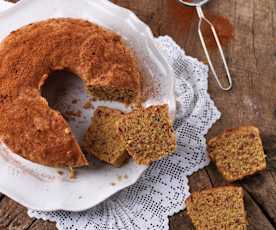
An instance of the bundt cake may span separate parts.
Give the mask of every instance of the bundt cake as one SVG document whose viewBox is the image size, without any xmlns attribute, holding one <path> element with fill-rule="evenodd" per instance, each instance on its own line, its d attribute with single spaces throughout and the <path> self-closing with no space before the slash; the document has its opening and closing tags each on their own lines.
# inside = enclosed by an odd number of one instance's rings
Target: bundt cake
<svg viewBox="0 0 276 230">
<path fill-rule="evenodd" d="M 54 166 L 64 166 L 77 167 L 87 165 L 87 162 L 67 123 L 59 112 L 49 108 L 47 101 L 41 95 L 41 88 L 50 73 L 57 70 L 67 70 L 79 76 L 84 82 L 88 90 L 100 99 L 107 99 L 130 103 L 140 97 L 140 76 L 135 58 L 130 50 L 124 44 L 119 36 L 88 21 L 66 18 L 58 18 L 34 23 L 23 27 L 11 33 L 0 45 L 0 139 L 14 152 L 25 158 L 43 165 Z"/>
</svg>

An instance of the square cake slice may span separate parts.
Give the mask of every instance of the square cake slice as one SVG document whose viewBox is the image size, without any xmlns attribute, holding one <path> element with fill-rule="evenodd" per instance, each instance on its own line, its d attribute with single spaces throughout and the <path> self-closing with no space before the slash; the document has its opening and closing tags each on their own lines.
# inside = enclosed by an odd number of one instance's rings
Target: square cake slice
<svg viewBox="0 0 276 230">
<path fill-rule="evenodd" d="M 84 140 L 84 146 L 86 151 L 92 154 L 97 158 L 110 164 L 116 167 L 120 167 L 128 158 L 128 156 L 122 137 L 118 135 L 116 123 L 124 114 L 124 113 L 118 110 L 105 107 L 98 107 L 96 110 L 92 119 L 92 122 L 85 135 Z"/>
<path fill-rule="evenodd" d="M 147 108 L 140 108 L 126 115 L 118 121 L 118 130 L 122 135 L 125 142 L 126 148 L 128 152 L 138 164 L 143 164 L 147 165 L 154 161 L 158 160 L 166 156 L 175 151 L 176 147 L 176 137 L 174 132 L 173 127 L 168 114 L 168 105 L 161 105 L 159 106 L 151 106 Z"/>
<path fill-rule="evenodd" d="M 193 224 L 197 230 L 212 230 L 216 229 L 239 230 L 243 230 L 247 229 L 246 224 L 247 226 L 246 216 L 243 199 L 243 191 L 241 187 L 227 186 L 223 187 L 220 187 L 193 193 L 186 201 L 187 208 L 187 212 L 192 221 Z"/>
<path fill-rule="evenodd" d="M 218 171 L 222 174 L 225 179 L 229 181 L 233 181 L 241 179 L 246 176 L 251 175 L 257 172 L 266 168 L 266 163 L 265 156 L 260 135 L 258 128 L 251 126 L 245 126 L 235 129 L 230 129 L 225 131 L 220 135 L 211 139 L 208 143 L 208 149 L 209 155 L 212 160 L 217 165 Z"/>
</svg>

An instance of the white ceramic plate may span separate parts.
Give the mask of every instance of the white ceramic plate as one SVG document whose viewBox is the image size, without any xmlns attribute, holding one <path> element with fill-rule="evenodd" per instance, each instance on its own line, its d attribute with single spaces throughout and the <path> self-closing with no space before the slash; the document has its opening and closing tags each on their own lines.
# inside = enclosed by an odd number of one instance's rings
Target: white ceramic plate
<svg viewBox="0 0 276 230">
<path fill-rule="evenodd" d="M 23 159 L 8 150 L 4 145 L 0 143 L 0 191 L 26 207 L 38 210 L 48 211 L 59 210 L 80 211 L 93 207 L 118 191 L 136 182 L 147 167 L 138 165 L 131 161 L 120 168 L 114 168 L 105 164 L 97 164 L 97 166 L 78 170 L 76 180 L 69 180 L 66 170 L 60 170 L 38 165 Z M 106 0 L 21 0 L 20 2 L 0 14 L 0 41 L 6 37 L 10 32 L 30 23 L 50 18 L 64 17 L 81 18 L 91 21 L 108 28 L 120 34 L 125 40 L 128 45 L 132 47 L 137 56 L 146 81 L 151 83 L 150 94 L 144 105 L 169 103 L 170 115 L 173 120 L 175 113 L 174 76 L 168 64 L 155 46 L 152 33 L 148 27 L 143 23 L 130 11 L 117 6 Z M 70 125 L 80 141 L 88 125 L 94 109 L 83 110 L 82 106 L 89 96 L 84 93 L 82 82 L 76 78 L 65 77 L 62 86 L 66 86 L 67 93 L 52 99 L 58 109 L 63 110 L 65 101 L 69 102 L 77 98 L 78 102 L 70 105 L 72 110 L 80 109 L 82 116 L 71 120 Z M 100 102 L 95 105 L 103 104 L 117 108 L 128 110 L 119 103 L 105 102 Z"/>
</svg>

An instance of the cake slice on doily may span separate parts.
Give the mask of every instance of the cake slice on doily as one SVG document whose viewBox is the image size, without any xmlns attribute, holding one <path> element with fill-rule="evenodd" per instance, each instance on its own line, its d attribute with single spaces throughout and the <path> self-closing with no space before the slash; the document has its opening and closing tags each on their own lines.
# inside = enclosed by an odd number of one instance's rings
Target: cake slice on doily
<svg viewBox="0 0 276 230">
<path fill-rule="evenodd" d="M 131 155 L 136 162 L 140 164 L 149 164 L 154 161 L 162 158 L 166 156 L 175 151 L 176 147 L 176 137 L 168 113 L 168 105 L 161 105 L 159 106 L 151 106 L 147 108 L 140 108 L 126 115 L 118 121 L 118 127 L 119 131 L 122 135 L 129 155 Z"/>
<path fill-rule="evenodd" d="M 86 151 L 92 154 L 99 159 L 117 167 L 121 166 L 128 158 L 128 157 L 122 137 L 118 134 L 117 129 L 116 122 L 122 117 L 124 113 L 118 110 L 105 107 L 98 107 L 94 114 L 91 125 L 87 131 L 84 140 L 85 144 L 84 145 Z"/>
</svg>

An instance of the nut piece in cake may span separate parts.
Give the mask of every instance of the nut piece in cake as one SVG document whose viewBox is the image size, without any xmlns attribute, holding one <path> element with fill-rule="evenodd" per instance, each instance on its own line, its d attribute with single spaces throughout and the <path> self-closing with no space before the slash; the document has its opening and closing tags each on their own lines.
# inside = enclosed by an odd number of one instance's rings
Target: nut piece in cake
<svg viewBox="0 0 276 230">
<path fill-rule="evenodd" d="M 243 199 L 243 192 L 242 188 L 238 187 L 230 186 L 226 186 L 211 189 L 199 192 L 195 192 L 188 198 L 186 202 L 187 208 L 187 212 L 192 221 L 193 224 L 197 230 L 215 230 L 213 229 L 243 230 L 247 229 L 246 224 L 247 226 L 246 216 Z"/>
<path fill-rule="evenodd" d="M 227 130 L 222 134 L 218 136 L 211 139 L 208 143 L 208 150 L 210 158 L 214 161 L 219 171 L 223 176 L 226 180 L 231 181 L 239 180 L 246 176 L 251 175 L 257 172 L 266 168 L 266 163 L 265 156 L 260 135 L 258 128 L 251 126 L 245 126 L 235 129 Z"/>
<path fill-rule="evenodd" d="M 84 147 L 86 151 L 92 154 L 97 158 L 110 164 L 117 167 L 121 166 L 128 158 L 128 155 L 126 151 L 122 137 L 118 135 L 116 123 L 123 115 L 123 112 L 118 110 L 105 107 L 98 107 L 94 114 L 93 119 L 92 117 L 92 122 L 85 135 L 84 140 Z"/>
<path fill-rule="evenodd" d="M 149 164 L 154 161 L 162 158 L 166 156 L 175 151 L 176 145 L 176 137 L 173 129 L 172 124 L 168 115 L 168 105 L 161 105 L 159 106 L 152 106 L 146 109 L 140 108 L 126 115 L 118 121 L 118 130 L 122 135 L 125 142 L 126 148 L 128 152 L 138 164 Z"/>
</svg>

